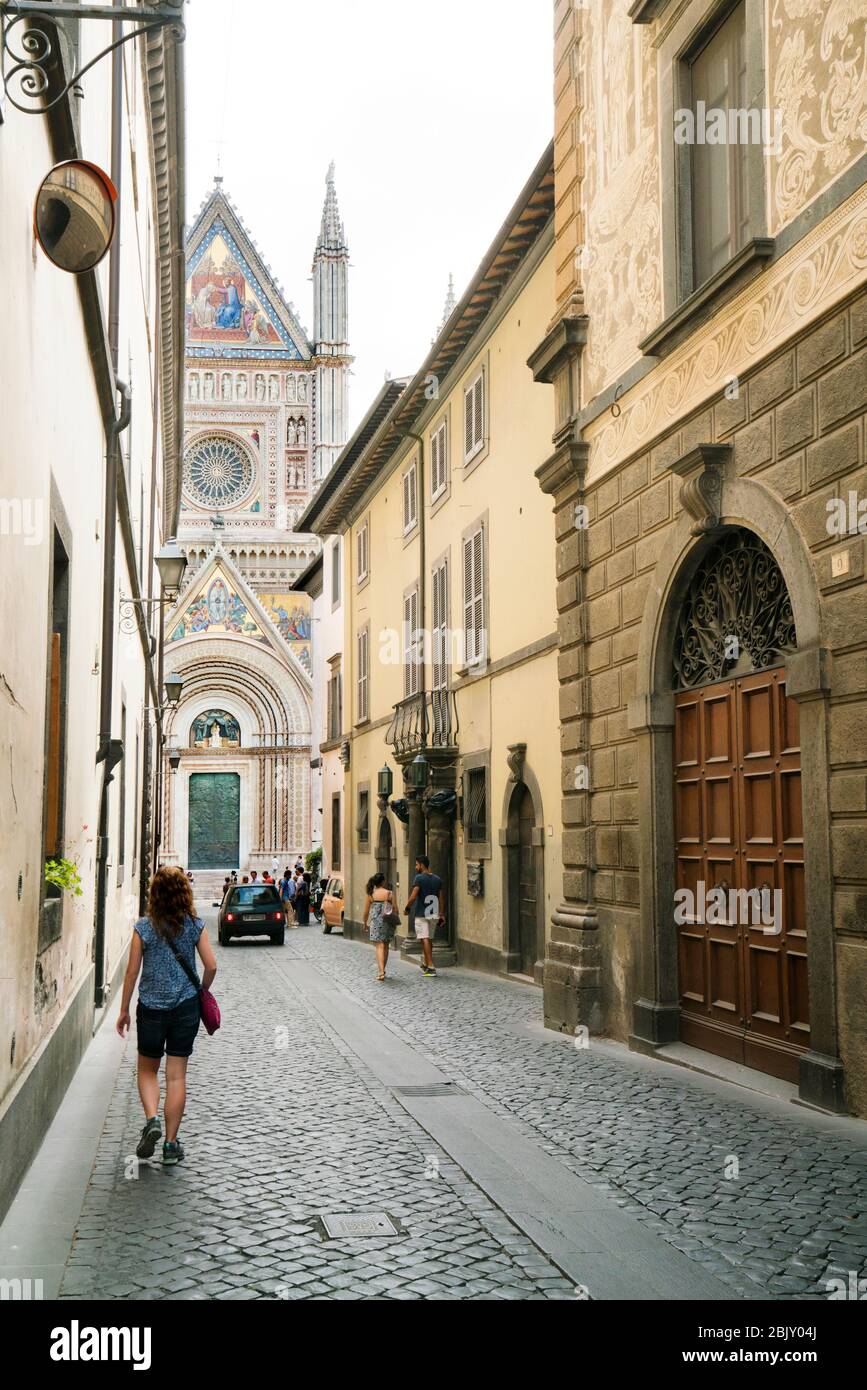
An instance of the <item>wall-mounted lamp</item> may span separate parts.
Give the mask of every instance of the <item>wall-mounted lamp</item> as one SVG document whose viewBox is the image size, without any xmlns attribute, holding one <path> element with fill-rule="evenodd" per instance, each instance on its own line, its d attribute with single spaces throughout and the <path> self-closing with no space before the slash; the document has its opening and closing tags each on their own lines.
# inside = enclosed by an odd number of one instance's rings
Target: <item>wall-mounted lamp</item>
<svg viewBox="0 0 867 1390">
<path fill-rule="evenodd" d="M 378 773 L 378 795 L 386 799 L 390 798 L 393 790 L 393 776 L 391 768 L 386 763 Z"/>
<path fill-rule="evenodd" d="M 422 754 L 418 754 L 414 760 L 409 765 L 407 781 L 412 788 L 417 791 L 424 791 L 428 784 L 429 770 L 429 764 Z"/>
</svg>

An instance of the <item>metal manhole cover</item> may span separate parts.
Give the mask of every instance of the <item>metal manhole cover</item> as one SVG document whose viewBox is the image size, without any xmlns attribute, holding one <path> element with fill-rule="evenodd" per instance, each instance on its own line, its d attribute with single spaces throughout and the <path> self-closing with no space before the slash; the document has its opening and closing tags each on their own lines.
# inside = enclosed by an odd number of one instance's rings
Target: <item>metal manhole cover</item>
<svg viewBox="0 0 867 1390">
<path fill-rule="evenodd" d="M 325 1215 L 320 1217 L 328 1238 L 386 1236 L 394 1236 L 399 1234 L 398 1228 L 386 1213 L 357 1213 L 341 1215 Z"/>
<path fill-rule="evenodd" d="M 392 1088 L 396 1094 L 411 1097 L 447 1097 L 467 1094 L 463 1088 L 452 1082 L 444 1082 L 442 1083 L 433 1083 L 422 1085 L 400 1086 Z"/>
</svg>

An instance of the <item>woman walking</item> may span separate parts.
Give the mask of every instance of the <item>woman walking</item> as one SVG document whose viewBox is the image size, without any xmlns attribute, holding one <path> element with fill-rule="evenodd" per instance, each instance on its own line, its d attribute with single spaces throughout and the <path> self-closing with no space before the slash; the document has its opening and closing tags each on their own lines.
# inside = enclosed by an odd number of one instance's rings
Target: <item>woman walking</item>
<svg viewBox="0 0 867 1390">
<path fill-rule="evenodd" d="M 369 931 L 371 941 L 375 944 L 379 973 L 376 980 L 383 982 L 386 978 L 386 969 L 390 945 L 394 938 L 396 928 L 385 921 L 385 917 L 395 913 L 393 893 L 386 881 L 384 873 L 379 872 L 370 879 L 366 886 L 366 897 L 363 916 L 364 931 Z"/>
<path fill-rule="evenodd" d="M 182 869 L 164 867 L 156 871 L 149 888 L 148 916 L 139 920 L 134 928 L 116 1028 L 122 1038 L 130 1026 L 129 1006 L 136 981 L 141 971 L 137 1009 L 138 1088 L 146 1119 L 136 1151 L 139 1158 L 151 1158 L 162 1133 L 159 1116 L 160 1094 L 159 1071 L 162 1055 L 166 1055 L 165 1139 L 162 1155 L 163 1165 L 174 1165 L 184 1159 L 184 1149 L 177 1137 L 186 1102 L 186 1071 L 200 1021 L 199 994 L 179 960 L 179 956 L 196 975 L 195 956 L 197 951 L 203 967 L 202 988 L 209 989 L 217 971 L 216 959 L 203 922 L 196 917 L 190 884 Z"/>
</svg>

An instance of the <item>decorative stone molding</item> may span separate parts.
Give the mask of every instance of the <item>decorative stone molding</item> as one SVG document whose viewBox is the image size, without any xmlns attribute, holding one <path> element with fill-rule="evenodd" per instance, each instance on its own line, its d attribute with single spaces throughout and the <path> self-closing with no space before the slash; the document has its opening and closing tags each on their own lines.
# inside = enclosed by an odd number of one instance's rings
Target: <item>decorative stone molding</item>
<svg viewBox="0 0 867 1390">
<path fill-rule="evenodd" d="M 682 507 L 693 519 L 694 523 L 689 530 L 692 536 L 701 536 L 719 528 L 722 505 L 723 470 L 732 452 L 730 446 L 705 443 L 697 446 L 672 466 L 672 472 L 685 479 L 680 489 L 679 496 Z M 697 466 L 701 470 L 693 477 L 687 477 Z"/>
<path fill-rule="evenodd" d="M 516 784 L 522 780 L 527 748 L 527 744 L 522 742 L 508 746 L 507 761 L 510 771 L 509 781 Z"/>
<path fill-rule="evenodd" d="M 741 377 L 862 283 L 867 265 L 867 185 L 857 192 L 762 273 L 760 285 L 750 284 L 714 315 L 708 325 L 674 350 L 665 362 L 620 399 L 621 414 L 615 419 L 607 412 L 586 426 L 583 433 L 590 446 L 589 473 L 594 481 L 671 429 L 679 421 L 719 394 L 735 376 Z"/>
<path fill-rule="evenodd" d="M 560 318 L 532 354 L 527 362 L 536 382 L 552 383 L 559 372 L 571 361 L 578 357 L 586 344 L 589 319 L 585 314 Z"/>
</svg>

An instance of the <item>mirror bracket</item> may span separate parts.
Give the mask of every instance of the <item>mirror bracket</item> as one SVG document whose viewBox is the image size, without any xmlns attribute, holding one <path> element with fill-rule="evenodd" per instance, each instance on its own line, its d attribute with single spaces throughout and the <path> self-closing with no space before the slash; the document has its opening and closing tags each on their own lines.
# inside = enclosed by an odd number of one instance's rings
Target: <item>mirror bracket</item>
<svg viewBox="0 0 867 1390">
<path fill-rule="evenodd" d="M 182 15 L 184 0 L 162 0 L 162 3 L 132 8 L 120 5 L 99 5 L 33 0 L 0 0 L 2 79 L 5 94 L 11 105 L 24 114 L 44 115 L 77 87 L 83 75 L 110 53 L 130 40 L 159 28 L 166 28 L 178 42 L 184 41 L 185 31 Z M 56 33 L 63 19 L 96 19 L 117 21 L 138 26 L 124 33 L 72 74 L 61 90 L 48 99 L 52 86 L 51 69 L 60 54 Z M 45 28 L 39 26 L 40 20 L 49 22 Z"/>
</svg>

